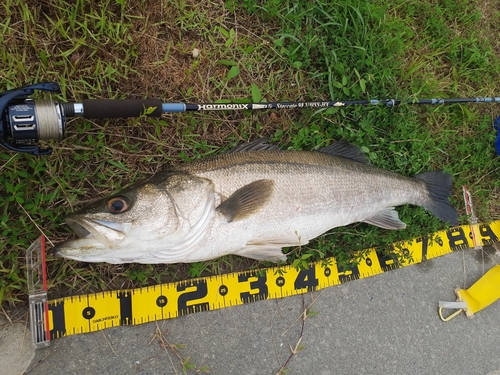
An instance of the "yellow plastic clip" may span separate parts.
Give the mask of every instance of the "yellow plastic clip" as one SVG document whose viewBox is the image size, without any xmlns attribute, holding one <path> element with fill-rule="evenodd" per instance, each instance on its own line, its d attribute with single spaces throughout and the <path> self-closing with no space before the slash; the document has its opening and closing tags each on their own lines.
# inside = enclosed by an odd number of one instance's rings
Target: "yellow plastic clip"
<svg viewBox="0 0 500 375">
<path fill-rule="evenodd" d="M 457 316 L 463 311 L 465 311 L 467 307 L 466 303 L 462 301 L 452 302 L 439 301 L 439 308 L 438 312 L 439 316 L 442 321 L 446 322 L 452 319 Z M 443 309 L 459 309 L 450 315 L 446 317 L 443 316 Z"/>
<path fill-rule="evenodd" d="M 474 284 L 469 289 L 465 290 L 462 289 L 455 291 L 459 299 L 467 303 L 467 307 L 465 311 L 468 317 L 472 317 L 472 315 L 488 306 L 500 298 L 500 265 L 495 265 Z"/>
</svg>

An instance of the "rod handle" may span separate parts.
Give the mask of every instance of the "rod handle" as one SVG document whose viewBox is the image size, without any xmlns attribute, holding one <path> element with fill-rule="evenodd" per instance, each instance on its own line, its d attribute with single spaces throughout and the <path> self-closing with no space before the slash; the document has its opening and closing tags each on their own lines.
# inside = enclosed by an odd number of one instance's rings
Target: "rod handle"
<svg viewBox="0 0 500 375">
<path fill-rule="evenodd" d="M 161 117 L 162 111 L 162 101 L 158 99 L 135 99 L 113 100 L 88 99 L 82 101 L 83 107 L 83 117 L 87 119 L 118 118 L 140 117 L 144 113 L 146 109 L 151 107 L 155 108 L 153 112 L 148 115 L 150 117 Z"/>
</svg>

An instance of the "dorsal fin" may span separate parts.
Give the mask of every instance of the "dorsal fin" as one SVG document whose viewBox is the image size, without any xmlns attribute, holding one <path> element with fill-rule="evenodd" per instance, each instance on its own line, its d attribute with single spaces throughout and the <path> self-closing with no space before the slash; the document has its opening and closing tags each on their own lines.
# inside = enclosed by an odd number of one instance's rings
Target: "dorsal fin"
<svg viewBox="0 0 500 375">
<path fill-rule="evenodd" d="M 216 209 L 226 216 L 229 222 L 230 222 L 245 218 L 260 210 L 268 201 L 271 197 L 274 189 L 274 181 L 264 179 L 255 181 L 244 186 L 237 190 Z"/>
<path fill-rule="evenodd" d="M 339 156 L 356 161 L 361 163 L 368 164 L 370 163 L 364 154 L 362 150 L 355 146 L 345 141 L 339 141 L 331 144 L 331 145 L 321 148 L 315 151 L 326 153 L 333 155 Z"/>
<path fill-rule="evenodd" d="M 277 150 L 281 149 L 277 146 L 272 144 L 268 144 L 269 138 L 261 138 L 250 142 L 242 143 L 234 148 L 225 152 L 226 154 L 240 152 L 251 152 L 258 151 Z"/>
</svg>

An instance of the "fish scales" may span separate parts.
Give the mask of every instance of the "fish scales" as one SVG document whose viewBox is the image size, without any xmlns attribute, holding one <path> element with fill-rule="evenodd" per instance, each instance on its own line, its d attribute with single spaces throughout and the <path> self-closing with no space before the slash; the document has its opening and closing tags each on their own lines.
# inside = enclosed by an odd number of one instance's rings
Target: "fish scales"
<svg viewBox="0 0 500 375">
<path fill-rule="evenodd" d="M 208 178 L 214 182 L 216 191 L 227 197 L 238 188 L 258 179 L 272 178 L 278 186 L 276 190 L 276 198 L 282 202 L 301 201 L 306 202 L 310 211 L 325 209 L 330 212 L 336 208 L 349 208 L 353 209 L 372 204 L 373 201 L 379 202 L 382 207 L 389 205 L 396 206 L 404 203 L 423 204 L 427 196 L 425 184 L 421 181 L 392 172 L 332 155 L 315 152 L 306 153 L 298 151 L 265 151 L 261 152 L 232 154 L 227 157 L 217 157 L 188 164 L 181 168 L 193 174 Z M 390 195 L 387 188 L 390 187 Z M 364 216 L 361 212 L 358 216 Z"/>
</svg>

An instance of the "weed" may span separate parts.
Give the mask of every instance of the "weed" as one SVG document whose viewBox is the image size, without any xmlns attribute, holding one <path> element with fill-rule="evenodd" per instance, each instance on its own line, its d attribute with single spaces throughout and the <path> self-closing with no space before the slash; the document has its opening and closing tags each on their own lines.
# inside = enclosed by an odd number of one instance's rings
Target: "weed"
<svg viewBox="0 0 500 375">
<path fill-rule="evenodd" d="M 313 255 L 314 254 L 308 253 L 304 253 L 306 254 L 302 254 L 292 262 L 292 266 L 297 270 L 302 269 L 308 269 L 310 260 Z"/>
<path fill-rule="evenodd" d="M 200 277 L 203 271 L 207 270 L 206 266 L 204 262 L 196 262 L 188 265 L 188 271 L 187 271 L 190 276 L 190 277 L 195 278 Z"/>
<path fill-rule="evenodd" d="M 311 306 L 310 308 L 307 309 L 307 316 L 310 317 L 314 317 L 318 315 L 320 313 L 317 311 L 312 310 Z"/>
<path fill-rule="evenodd" d="M 126 272 L 125 273 L 126 276 L 130 278 L 131 281 L 137 281 L 142 285 L 147 285 L 148 281 L 148 278 L 153 268 L 150 264 L 149 266 L 148 264 L 147 269 L 139 268 L 135 268 Z"/>
<path fill-rule="evenodd" d="M 153 337 L 149 343 L 150 344 L 157 338 L 159 344 L 165 351 L 168 356 L 170 350 L 178 359 L 182 367 L 183 374 L 187 374 L 188 370 L 190 370 L 198 373 L 202 373 L 209 372 L 208 366 L 204 366 L 197 368 L 191 361 L 190 356 L 185 359 L 182 358 L 179 351 L 186 348 L 186 345 L 182 344 L 173 344 L 168 341 L 165 335 L 165 333 L 160 330 L 159 326 L 155 322 L 156 326 L 156 331 Z M 173 362 L 170 360 L 174 371 L 177 373 L 174 366 Z"/>
</svg>

